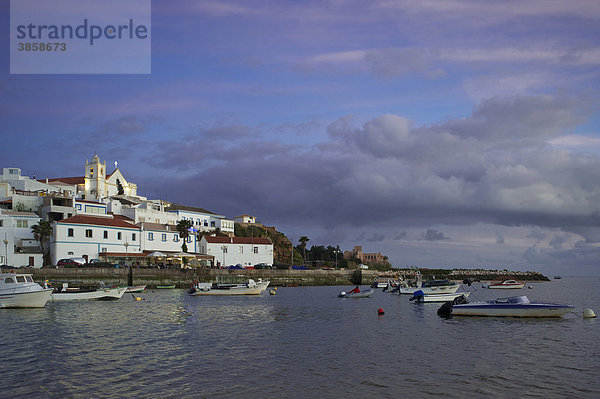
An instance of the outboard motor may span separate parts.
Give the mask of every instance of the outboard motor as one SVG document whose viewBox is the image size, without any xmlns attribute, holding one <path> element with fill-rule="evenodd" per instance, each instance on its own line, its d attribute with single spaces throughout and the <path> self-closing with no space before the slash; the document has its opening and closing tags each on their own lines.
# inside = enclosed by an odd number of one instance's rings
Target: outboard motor
<svg viewBox="0 0 600 399">
<path fill-rule="evenodd" d="M 452 315 L 453 305 L 457 304 L 461 304 L 468 303 L 467 299 L 463 294 L 452 301 L 445 302 L 438 310 L 437 312 L 438 316 L 446 318 L 448 318 L 452 317 Z"/>
<path fill-rule="evenodd" d="M 438 316 L 446 318 L 450 318 L 452 315 L 452 313 L 453 301 L 450 301 L 446 302 L 439 308 L 437 312 Z"/>
<path fill-rule="evenodd" d="M 413 296 L 408 300 L 412 301 L 419 298 L 424 296 L 424 292 L 422 290 L 418 290 L 413 293 Z"/>
</svg>

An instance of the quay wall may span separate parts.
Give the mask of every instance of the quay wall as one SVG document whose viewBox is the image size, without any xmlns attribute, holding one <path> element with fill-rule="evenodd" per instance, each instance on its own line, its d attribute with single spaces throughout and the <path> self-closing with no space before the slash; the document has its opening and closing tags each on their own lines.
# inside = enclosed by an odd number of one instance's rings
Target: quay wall
<svg viewBox="0 0 600 399">
<path fill-rule="evenodd" d="M 216 281 L 217 275 L 222 282 L 239 282 L 251 278 L 255 280 L 259 278 L 271 281 L 271 286 L 297 285 L 302 286 L 353 285 L 370 285 L 377 276 L 377 271 L 361 270 L 289 270 L 269 269 L 265 270 L 247 269 L 243 270 L 237 269 L 165 269 L 131 268 L 131 285 L 140 285 L 144 284 L 150 287 L 175 284 L 179 288 L 189 288 L 193 280 L 197 279 L 201 282 L 211 282 Z M 86 268 L 52 268 L 28 269 L 26 273 L 32 273 L 36 282 L 43 283 L 44 279 L 55 283 L 68 282 L 72 287 L 85 286 L 97 286 L 100 281 L 109 285 L 129 285 L 130 268 Z"/>
</svg>

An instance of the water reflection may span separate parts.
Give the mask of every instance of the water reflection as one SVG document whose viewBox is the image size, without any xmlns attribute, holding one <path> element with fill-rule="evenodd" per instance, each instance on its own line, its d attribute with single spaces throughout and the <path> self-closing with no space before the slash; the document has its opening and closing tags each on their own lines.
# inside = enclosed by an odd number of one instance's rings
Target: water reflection
<svg viewBox="0 0 600 399">
<path fill-rule="evenodd" d="M 168 290 L 143 293 L 139 302 L 131 297 L 112 302 L 61 302 L 42 309 L 0 311 L 1 348 L 5 362 L 0 387 L 3 397 L 173 397 L 306 397 L 337 397 L 351 395 L 394 397 L 407 395 L 456 397 L 473 396 L 518 397 L 536 395 L 546 397 L 599 397 L 600 393 L 596 375 L 600 362 L 597 322 L 570 315 L 560 320 L 543 319 L 463 318 L 443 319 L 437 316 L 437 304 L 413 304 L 407 297 L 376 292 L 371 299 L 345 300 L 336 297 L 340 287 L 279 288 L 276 296 L 242 297 L 191 297 L 183 290 Z M 534 288 L 539 298 L 560 300 L 560 296 L 572 298 L 576 305 L 598 303 L 598 289 L 584 280 L 570 282 L 565 277 L 559 285 L 542 284 Z M 385 309 L 385 317 L 378 316 L 378 308 Z"/>
</svg>

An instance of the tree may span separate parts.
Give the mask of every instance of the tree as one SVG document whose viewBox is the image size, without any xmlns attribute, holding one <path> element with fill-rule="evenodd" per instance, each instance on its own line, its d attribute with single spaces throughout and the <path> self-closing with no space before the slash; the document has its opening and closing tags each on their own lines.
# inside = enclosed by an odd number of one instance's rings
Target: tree
<svg viewBox="0 0 600 399">
<path fill-rule="evenodd" d="M 299 238 L 299 243 L 300 241 L 303 250 L 304 256 L 304 264 L 306 264 L 306 244 L 309 240 L 309 238 L 305 236 L 303 236 Z"/>
<path fill-rule="evenodd" d="M 124 189 L 119 179 L 118 178 L 116 182 L 117 183 L 117 187 L 118 193 L 116 194 L 120 195 L 124 195 Z"/>
<path fill-rule="evenodd" d="M 187 248 L 186 241 L 187 239 L 190 235 L 190 230 L 193 226 L 192 221 L 188 220 L 179 220 L 176 227 L 179 233 L 179 235 L 182 240 L 182 250 L 183 252 L 187 252 Z"/>
<path fill-rule="evenodd" d="M 46 244 L 47 244 L 53 234 L 53 228 L 50 221 L 39 221 L 38 224 L 32 226 L 31 229 L 34 235 L 34 239 L 38 241 L 42 250 L 43 254 L 43 262 L 44 266 L 49 265 L 49 252 Z"/>
</svg>

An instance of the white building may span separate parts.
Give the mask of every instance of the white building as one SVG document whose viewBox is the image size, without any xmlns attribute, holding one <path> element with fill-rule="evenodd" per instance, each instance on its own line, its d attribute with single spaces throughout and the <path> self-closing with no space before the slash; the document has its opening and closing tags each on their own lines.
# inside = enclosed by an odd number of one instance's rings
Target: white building
<svg viewBox="0 0 600 399">
<path fill-rule="evenodd" d="M 38 268 L 43 266 L 43 255 L 39 243 L 34 239 L 31 227 L 39 223 L 40 219 L 36 214 L 29 212 L 20 212 L 0 209 L 0 265 L 6 264 L 12 266 L 29 266 Z"/>
<path fill-rule="evenodd" d="M 176 253 L 182 251 L 182 242 L 179 233 L 175 227 L 167 224 L 160 224 L 143 222 L 137 224 L 141 231 L 141 245 L 144 252 L 151 252 Z M 189 253 L 197 253 L 197 239 L 196 235 L 191 235 L 187 238 L 186 245 Z"/>
<path fill-rule="evenodd" d="M 164 209 L 166 211 L 177 215 L 177 220 L 189 220 L 192 224 L 194 231 L 200 233 L 213 231 L 218 229 L 222 232 L 227 234 L 232 237 L 235 231 L 234 228 L 235 224 L 233 220 L 227 219 L 225 217 L 200 208 L 169 203 Z"/>
<path fill-rule="evenodd" d="M 273 245 L 267 238 L 237 237 L 221 237 L 203 236 L 200 241 L 199 251 L 202 254 L 213 256 L 217 266 L 225 267 L 233 265 L 253 266 L 259 263 L 273 264 Z"/>
<path fill-rule="evenodd" d="M 234 220 L 236 223 L 255 224 L 256 222 L 256 217 L 250 215 L 244 214 L 245 215 L 238 216 L 234 218 Z"/>
<path fill-rule="evenodd" d="M 59 259 L 78 257 L 87 259 L 99 259 L 108 253 L 136 254 L 141 252 L 140 237 L 141 232 L 139 227 L 122 217 L 109 215 L 102 216 L 75 215 L 75 216 L 53 223 L 54 232 L 50 244 L 52 264 L 56 264 Z"/>
</svg>

